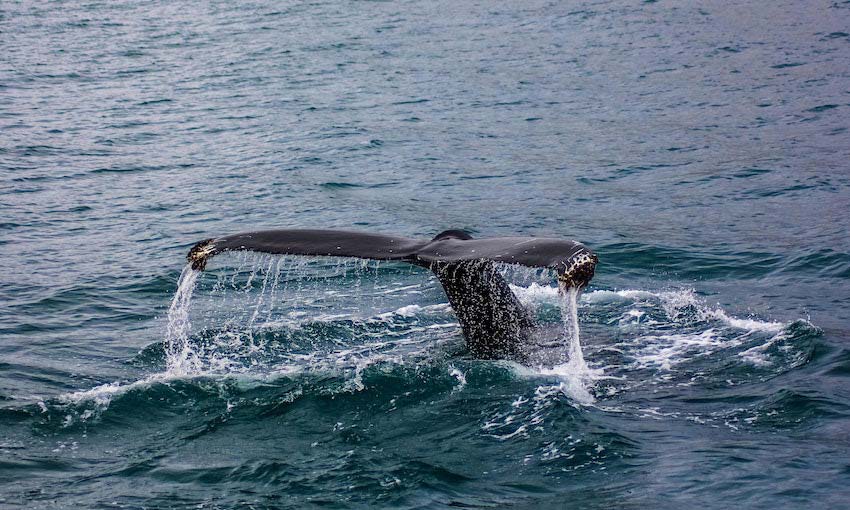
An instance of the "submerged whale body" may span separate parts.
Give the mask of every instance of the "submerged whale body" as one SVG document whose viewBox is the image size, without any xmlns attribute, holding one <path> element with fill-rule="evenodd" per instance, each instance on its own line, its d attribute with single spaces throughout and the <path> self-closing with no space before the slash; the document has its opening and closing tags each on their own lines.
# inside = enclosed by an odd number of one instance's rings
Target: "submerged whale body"
<svg viewBox="0 0 850 510">
<path fill-rule="evenodd" d="M 497 269 L 496 263 L 518 264 L 525 266 L 555 269 L 561 289 L 584 287 L 592 279 L 598 258 L 587 248 L 579 242 L 551 238 L 507 237 L 475 239 L 462 230 L 446 230 L 427 242 L 396 236 L 337 230 L 289 229 L 248 232 L 201 241 L 190 250 L 187 257 L 194 270 L 204 270 L 209 259 L 219 253 L 231 251 L 250 251 L 286 255 L 351 257 L 357 258 L 408 262 L 432 270 L 441 283 L 457 316 L 471 354 L 479 358 L 524 358 L 523 346 L 535 325 L 529 313 L 521 304 Z"/>
</svg>

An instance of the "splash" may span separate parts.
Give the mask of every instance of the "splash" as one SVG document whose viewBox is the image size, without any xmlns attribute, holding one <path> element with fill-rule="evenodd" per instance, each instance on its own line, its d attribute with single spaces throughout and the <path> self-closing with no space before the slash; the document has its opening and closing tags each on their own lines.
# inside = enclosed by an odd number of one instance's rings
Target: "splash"
<svg viewBox="0 0 850 510">
<path fill-rule="evenodd" d="M 168 311 L 167 326 L 165 338 L 165 345 L 167 364 L 167 373 L 176 376 L 185 375 L 197 371 L 200 364 L 197 354 L 191 348 L 188 337 L 191 329 L 191 323 L 189 317 L 189 311 L 191 300 L 200 272 L 193 269 L 188 263 L 184 268 L 180 276 L 177 290 Z"/>
<path fill-rule="evenodd" d="M 421 274 L 385 265 L 380 268 L 334 259 L 305 262 L 302 258 L 280 258 L 234 254 L 234 269 L 210 270 L 206 279 L 188 266 L 183 269 L 167 315 L 164 342 L 166 369 L 134 382 L 115 382 L 61 396 L 58 402 L 69 406 L 67 425 L 96 419 L 117 396 L 180 380 L 238 381 L 240 385 L 294 378 L 333 380 L 333 392 L 354 393 L 368 390 L 376 370 L 382 372 L 391 367 L 428 366 L 457 344 L 458 324 L 435 279 L 421 282 Z M 792 325 L 732 316 L 720 308 L 709 306 L 690 289 L 659 292 L 640 290 L 596 290 L 580 295 L 584 311 L 595 322 L 615 326 L 620 334 L 610 343 L 601 338 L 590 346 L 582 346 L 578 312 L 579 293 L 576 288 L 552 286 L 546 274 L 519 274 L 525 284 L 510 286 L 521 302 L 534 312 L 542 330 L 527 365 L 507 363 L 512 373 L 531 382 L 536 390 L 530 400 L 544 415 L 565 398 L 573 408 L 607 401 L 610 396 L 646 384 L 698 384 L 706 376 L 693 365 L 714 359 L 709 355 L 727 351 L 741 361 L 721 377 L 731 385 L 751 377 L 752 370 L 737 374 L 735 367 L 744 364 L 768 375 L 806 362 L 807 356 L 792 344 L 811 329 L 802 324 L 799 336 Z M 523 437 L 534 429 L 533 423 L 514 431 L 511 413 L 505 419 L 512 423 L 489 425 L 500 439 Z M 475 377 L 449 364 L 448 373 L 454 380 L 452 394 L 475 386 Z M 595 366 L 589 367 L 584 355 L 589 351 Z M 634 379 L 622 371 L 641 371 Z"/>
<path fill-rule="evenodd" d="M 377 264 L 365 265 L 358 261 L 331 258 L 309 261 L 301 257 L 282 257 L 235 253 L 234 269 L 207 271 L 217 279 L 202 284 L 201 273 L 185 266 L 168 312 L 164 344 L 166 368 L 162 375 L 167 378 L 204 377 L 225 377 L 235 374 L 270 373 L 306 363 L 313 369 L 354 370 L 356 375 L 383 351 L 392 350 L 387 344 L 387 337 L 392 337 L 392 346 L 404 350 L 409 337 L 416 333 L 426 333 L 418 344 L 433 336 L 432 326 L 456 327 L 455 323 L 443 324 L 441 319 L 449 305 L 407 305 L 385 313 L 388 304 L 406 300 L 409 294 L 421 292 L 421 285 L 389 285 L 379 276 Z M 197 284 L 207 292 L 192 299 Z M 199 321 L 201 328 L 193 327 L 192 321 Z"/>
<path fill-rule="evenodd" d="M 564 330 L 568 344 L 568 366 L 582 372 L 588 372 L 589 369 L 585 362 L 580 342 L 580 332 L 578 320 L 577 306 L 578 290 L 576 287 L 570 287 L 563 293 L 562 300 L 562 317 L 564 324 Z"/>
<path fill-rule="evenodd" d="M 563 325 L 566 359 L 549 369 L 541 368 L 540 372 L 547 375 L 557 375 L 561 380 L 557 387 L 564 394 L 583 404 L 590 404 L 595 400 L 590 390 L 598 371 L 592 370 L 585 361 L 581 345 L 577 303 L 579 291 L 576 287 L 566 287 L 560 293 L 560 302 Z"/>
<path fill-rule="evenodd" d="M 86 402 L 92 402 L 94 407 L 77 415 L 73 413 L 66 415 L 63 427 L 68 427 L 78 420 L 82 422 L 97 417 L 109 407 L 113 398 L 133 390 L 145 388 L 157 383 L 165 383 L 198 372 L 201 362 L 198 355 L 191 347 L 189 340 L 190 325 L 189 312 L 192 295 L 195 289 L 200 272 L 192 269 L 189 263 L 182 270 L 178 283 L 178 287 L 168 311 L 165 338 L 166 368 L 165 372 L 151 375 L 143 379 L 131 383 L 115 382 L 103 384 L 87 390 L 82 390 L 58 396 L 59 403 L 76 405 Z"/>
<path fill-rule="evenodd" d="M 532 377 L 542 376 L 555 379 L 557 383 L 539 386 L 536 391 L 542 395 L 563 394 L 574 402 L 585 405 L 594 403 L 595 399 L 591 390 L 596 380 L 602 377 L 602 370 L 590 368 L 585 361 L 581 344 L 578 317 L 578 300 L 579 290 L 574 287 L 564 287 L 557 289 L 549 287 L 545 294 L 557 297 L 557 303 L 560 307 L 561 329 L 559 338 L 555 344 L 549 343 L 544 345 L 544 356 L 531 368 L 517 367 L 519 373 Z M 540 289 L 532 289 L 532 293 L 539 294 Z"/>
</svg>

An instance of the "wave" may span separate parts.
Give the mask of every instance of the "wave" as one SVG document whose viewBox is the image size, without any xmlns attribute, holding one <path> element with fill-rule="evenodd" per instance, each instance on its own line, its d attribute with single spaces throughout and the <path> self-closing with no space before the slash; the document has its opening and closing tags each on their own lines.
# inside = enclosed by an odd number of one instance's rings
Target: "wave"
<svg viewBox="0 0 850 510">
<path fill-rule="evenodd" d="M 123 422 L 144 413 L 189 412 L 196 402 L 227 410 L 233 406 L 262 414 L 323 398 L 363 400 L 395 410 L 401 392 L 428 398 L 452 399 L 485 391 L 512 397 L 513 404 L 486 414 L 479 426 L 483 434 L 507 441 L 527 437 L 545 420 L 576 411 L 592 409 L 652 417 L 644 404 L 628 404 L 629 398 L 646 390 L 680 392 L 682 387 L 726 385 L 736 387 L 761 382 L 808 363 L 821 330 L 804 320 L 781 322 L 753 316 L 739 317 L 702 299 L 695 290 L 591 289 L 581 294 L 564 294 L 551 284 L 551 275 L 509 267 L 505 275 L 513 277 L 512 292 L 535 314 L 541 327 L 529 348 L 533 354 L 527 364 L 466 359 L 459 326 L 437 282 L 422 271 L 394 265 L 331 260 L 305 262 L 237 253 L 235 269 L 214 269 L 202 274 L 185 267 L 170 307 L 162 341 L 144 347 L 130 364 L 150 374 L 138 380 L 115 381 L 42 401 L 34 412 L 45 426 L 71 430 L 99 423 Z M 711 420 L 711 416 L 701 415 L 694 419 Z"/>
<path fill-rule="evenodd" d="M 587 363 L 569 362 L 526 366 L 508 362 L 484 362 L 463 358 L 463 340 L 447 302 L 407 304 L 382 312 L 370 307 L 337 308 L 320 306 L 315 287 L 305 286 L 295 296 L 312 295 L 313 299 L 284 306 L 282 310 L 262 310 L 262 302 L 271 302 L 273 289 L 282 283 L 269 276 L 259 276 L 256 268 L 234 280 L 232 275 L 198 287 L 210 296 L 192 298 L 194 272 L 184 273 L 183 284 L 175 296 L 164 340 L 143 349 L 132 362 L 139 368 L 157 370 L 141 380 L 115 382 L 65 394 L 41 405 L 52 413 L 65 414 L 51 421 L 66 427 L 98 421 L 115 401 L 145 399 L 168 389 L 184 392 L 202 391 L 205 397 L 230 401 L 258 388 L 272 387 L 294 399 L 330 394 L 336 395 L 371 394 L 388 385 L 425 384 L 435 391 L 460 394 L 478 389 L 492 374 L 481 379 L 486 370 L 496 370 L 497 379 L 519 390 L 519 408 L 529 399 L 544 410 L 565 398 L 569 406 L 588 406 L 620 413 L 607 402 L 649 386 L 709 385 L 724 381 L 737 384 L 765 380 L 804 364 L 811 358 L 814 339 L 822 332 L 804 319 L 785 323 L 754 317 L 737 317 L 717 306 L 710 306 L 691 289 L 656 291 L 637 289 L 608 290 L 595 288 L 580 295 L 576 309 L 585 330 L 582 341 Z M 562 337 L 560 350 L 569 347 L 561 322 L 564 298 L 556 287 L 534 282 L 527 285 L 511 285 L 518 298 Z M 354 291 L 328 287 L 320 298 L 350 299 L 355 291 L 377 299 L 379 305 L 432 295 L 431 284 L 398 282 L 390 286 L 361 286 Z M 506 439 L 524 436 L 542 411 L 522 428 L 508 430 L 488 418 L 481 428 Z M 521 395 L 531 384 L 534 398 Z M 239 313 L 222 304 L 238 303 Z"/>
<path fill-rule="evenodd" d="M 599 246 L 595 249 L 606 263 L 598 268 L 604 273 L 614 272 L 621 276 L 630 274 L 645 275 L 647 269 L 663 268 L 664 274 L 673 274 L 681 278 L 700 280 L 726 280 L 730 279 L 749 280 L 773 276 L 809 274 L 821 277 L 850 278 L 850 253 L 816 245 L 787 252 L 752 251 L 713 249 L 703 247 L 697 252 L 683 248 L 649 245 L 638 243 L 613 243 Z"/>
</svg>

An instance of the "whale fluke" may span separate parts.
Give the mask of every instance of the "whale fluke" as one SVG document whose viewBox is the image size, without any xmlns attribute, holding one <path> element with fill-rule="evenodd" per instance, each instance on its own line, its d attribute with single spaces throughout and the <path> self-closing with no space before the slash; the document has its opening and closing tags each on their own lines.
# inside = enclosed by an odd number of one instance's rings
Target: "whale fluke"
<svg viewBox="0 0 850 510">
<path fill-rule="evenodd" d="M 368 259 L 403 261 L 431 269 L 440 281 L 459 320 L 472 355 L 482 358 L 522 357 L 521 347 L 534 323 L 496 268 L 495 263 L 517 264 L 530 267 L 550 268 L 556 271 L 560 287 L 584 287 L 592 279 L 597 261 L 596 255 L 579 242 L 559 239 L 527 237 L 506 237 L 475 239 L 462 230 L 446 230 L 428 241 L 395 236 L 339 230 L 287 229 L 248 232 L 200 241 L 190 250 L 187 258 L 195 270 L 204 270 L 209 259 L 217 254 L 230 251 L 250 251 L 287 255 L 351 257 Z"/>
</svg>

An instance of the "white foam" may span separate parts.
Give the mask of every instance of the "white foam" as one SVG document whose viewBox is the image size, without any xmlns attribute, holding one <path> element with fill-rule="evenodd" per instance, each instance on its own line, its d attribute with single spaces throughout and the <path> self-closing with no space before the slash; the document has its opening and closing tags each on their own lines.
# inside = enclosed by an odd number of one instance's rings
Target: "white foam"
<svg viewBox="0 0 850 510">
<path fill-rule="evenodd" d="M 719 307 L 711 308 L 698 298 L 693 289 L 683 289 L 683 290 L 663 292 L 658 294 L 664 308 L 672 319 L 684 308 L 690 306 L 696 309 L 698 319 L 704 321 L 717 320 L 732 328 L 753 332 L 770 332 L 777 333 L 788 325 L 776 322 L 753 319 L 742 319 L 729 315 Z"/>
<path fill-rule="evenodd" d="M 655 292 L 631 289 L 610 291 L 606 290 L 597 290 L 585 293 L 581 299 L 589 304 L 599 303 L 626 302 L 631 301 L 638 305 L 645 303 L 649 304 L 656 303 L 662 308 L 669 319 L 676 320 L 686 308 L 692 307 L 694 311 L 696 320 L 705 321 L 717 320 L 729 327 L 750 332 L 766 332 L 777 333 L 786 328 L 788 324 L 772 321 L 765 321 L 752 318 L 740 318 L 732 316 L 719 307 L 710 307 L 696 295 L 695 289 L 681 289 L 669 291 Z M 644 312 L 638 308 L 633 308 L 627 312 L 627 317 L 637 317 Z"/>
<path fill-rule="evenodd" d="M 542 304 L 556 304 L 560 302 L 559 289 L 553 286 L 541 285 L 536 282 L 527 287 L 510 284 L 510 288 L 524 306 L 536 306 Z"/>
<path fill-rule="evenodd" d="M 589 391 L 595 381 L 604 378 L 601 369 L 588 368 L 584 371 L 578 372 L 568 363 L 557 365 L 552 367 L 540 366 L 529 366 L 510 361 L 504 361 L 503 364 L 509 368 L 519 378 L 531 380 L 548 379 L 553 383 L 538 386 L 538 393 L 557 393 L 567 397 L 571 400 L 583 404 L 590 404 L 594 402 L 594 397 Z"/>
<path fill-rule="evenodd" d="M 458 386 L 452 390 L 453 392 L 462 390 L 466 386 L 467 382 L 465 374 L 461 370 L 457 369 L 454 365 L 449 365 L 449 374 L 453 377 L 458 380 Z"/>
<path fill-rule="evenodd" d="M 781 332 L 788 325 L 778 322 L 764 321 L 753 319 L 741 319 L 730 316 L 721 309 L 715 309 L 704 312 L 706 316 L 715 318 L 734 328 L 754 332 L 758 331 L 776 333 Z"/>
<path fill-rule="evenodd" d="M 399 287 L 395 287 L 381 292 L 381 294 L 387 295 L 407 291 L 411 291 L 407 294 L 421 294 L 422 292 L 416 289 L 422 289 L 422 284 L 413 284 Z"/>
<path fill-rule="evenodd" d="M 767 353 L 768 349 L 780 341 L 787 339 L 787 334 L 783 331 L 781 331 L 762 344 L 755 346 L 740 353 L 738 355 L 744 359 L 744 360 L 757 366 L 764 366 L 770 364 Z"/>
<path fill-rule="evenodd" d="M 566 364 L 548 369 L 541 367 L 536 370 L 536 374 L 544 376 L 557 377 L 559 380 L 556 385 L 543 385 L 538 387 L 538 392 L 547 392 L 554 389 L 573 400 L 586 405 L 594 403 L 595 399 L 588 389 L 592 384 L 595 379 L 594 375 L 595 371 L 589 370 L 582 373 L 577 373 Z"/>
<path fill-rule="evenodd" d="M 690 360 L 695 356 L 705 355 L 718 349 L 733 346 L 741 343 L 739 339 L 724 340 L 715 329 L 708 329 L 701 332 L 692 334 L 684 333 L 680 334 L 650 335 L 640 337 L 629 342 L 633 348 L 629 350 L 638 368 L 655 368 L 667 371 L 672 370 L 674 366 Z"/>
<path fill-rule="evenodd" d="M 419 305 L 414 304 L 406 306 L 399 308 L 393 312 L 396 315 L 403 317 L 412 317 L 416 315 L 423 310 L 423 307 Z"/>
<path fill-rule="evenodd" d="M 694 307 L 699 312 L 702 307 L 693 289 L 678 289 L 680 290 L 661 292 L 656 295 L 667 316 L 675 320 L 683 309 L 687 307 Z"/>
<path fill-rule="evenodd" d="M 64 429 L 70 426 L 77 420 L 84 422 L 97 417 L 108 408 L 114 398 L 136 389 L 143 389 L 159 383 L 167 384 L 172 381 L 185 378 L 182 376 L 178 376 L 166 373 L 158 373 L 149 376 L 141 380 L 128 383 L 116 382 L 103 384 L 90 389 L 68 393 L 58 396 L 57 399 L 60 403 L 76 405 L 91 401 L 94 405 L 94 409 L 85 411 L 78 416 L 70 414 L 66 415 L 63 422 Z M 43 413 L 48 409 L 45 405 Z"/>
<path fill-rule="evenodd" d="M 659 295 L 648 291 L 627 289 L 623 290 L 596 290 L 584 293 L 582 299 L 590 303 L 599 303 L 614 302 L 631 301 L 651 299 L 655 299 Z"/>
<path fill-rule="evenodd" d="M 385 317 L 394 315 L 397 316 L 409 318 L 419 315 L 427 315 L 437 313 L 444 312 L 450 309 L 450 305 L 447 303 L 441 303 L 437 304 L 424 306 L 415 304 L 404 306 L 397 309 L 392 312 L 378 315 L 378 317 Z"/>
</svg>

